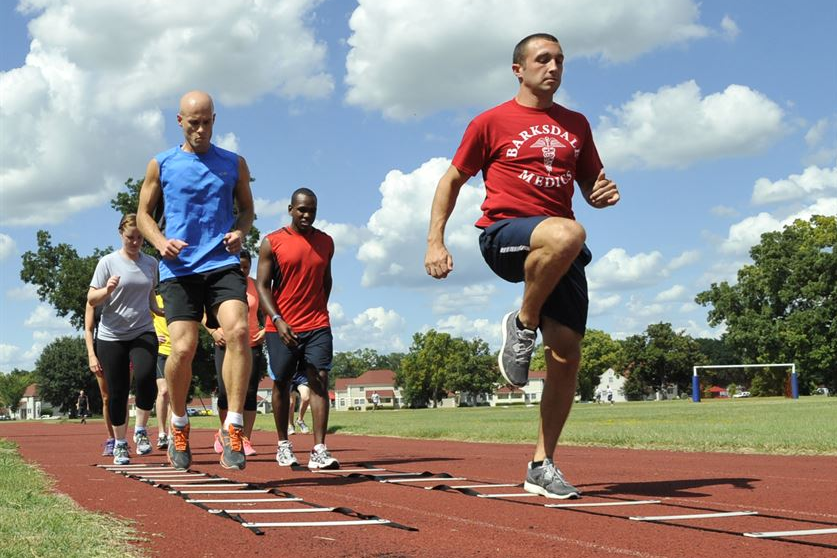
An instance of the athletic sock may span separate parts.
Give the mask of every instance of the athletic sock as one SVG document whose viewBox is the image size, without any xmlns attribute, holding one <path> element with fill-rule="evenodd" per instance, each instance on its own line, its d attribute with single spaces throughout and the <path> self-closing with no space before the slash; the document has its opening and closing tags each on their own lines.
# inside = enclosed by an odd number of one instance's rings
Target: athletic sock
<svg viewBox="0 0 837 558">
<path fill-rule="evenodd" d="M 147 434 L 147 432 L 146 427 L 142 426 L 135 426 L 134 433 L 137 434 L 142 432 Z"/>
<path fill-rule="evenodd" d="M 126 439 L 116 439 L 115 442 L 118 445 L 127 445 L 127 443 L 128 443 Z"/>
<path fill-rule="evenodd" d="M 316 452 L 321 451 L 326 449 L 326 448 L 325 444 L 318 444 L 313 447 L 313 451 Z"/>
<path fill-rule="evenodd" d="M 229 428 L 229 425 L 235 425 L 239 427 L 243 425 L 243 414 L 241 413 L 228 412 L 223 426 L 225 430 Z"/>
<path fill-rule="evenodd" d="M 171 419 L 171 424 L 179 429 L 183 428 L 189 424 L 188 416 L 179 416 L 173 413 L 172 412 Z"/>
</svg>

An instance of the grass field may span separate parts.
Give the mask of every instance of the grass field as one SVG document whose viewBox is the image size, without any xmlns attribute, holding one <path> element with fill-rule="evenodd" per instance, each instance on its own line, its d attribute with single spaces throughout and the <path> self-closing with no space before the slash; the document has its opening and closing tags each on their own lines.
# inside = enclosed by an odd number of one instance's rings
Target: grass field
<svg viewBox="0 0 837 558">
<path fill-rule="evenodd" d="M 136 536 L 125 521 L 85 511 L 66 495 L 51 492 L 49 481 L 40 471 L 22 461 L 14 444 L 0 438 L 0 535 L 0 557 L 22 556 L 31 557 L 84 557 L 139 556 L 137 549 L 128 543 Z"/>
<path fill-rule="evenodd" d="M 561 444 L 576 445 L 690 451 L 814 455 L 837 455 L 837 437 L 834 432 L 837 421 L 837 398 L 802 397 L 796 401 L 784 398 L 765 398 L 710 400 L 697 404 L 690 401 L 636 402 L 611 405 L 575 404 L 561 439 Z M 348 434 L 532 444 L 537 434 L 538 406 L 451 409 L 393 410 L 370 412 L 330 412 L 330 431 Z M 258 415 L 256 426 L 258 430 L 274 431 L 272 415 Z M 192 424 L 197 427 L 215 427 L 218 417 L 192 417 Z M 306 421 L 311 424 L 310 412 Z"/>
</svg>

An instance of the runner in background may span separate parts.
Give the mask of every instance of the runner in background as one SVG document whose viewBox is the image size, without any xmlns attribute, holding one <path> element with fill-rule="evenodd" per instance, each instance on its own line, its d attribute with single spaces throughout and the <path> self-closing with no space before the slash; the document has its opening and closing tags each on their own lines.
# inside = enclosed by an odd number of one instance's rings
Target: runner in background
<svg viewBox="0 0 837 558">
<path fill-rule="evenodd" d="M 160 450 L 168 449 L 168 423 L 170 410 L 168 390 L 165 377 L 165 366 L 167 359 L 171 352 L 171 342 L 165 318 L 152 313 L 153 322 L 158 341 L 158 355 L 156 363 L 156 380 L 158 391 L 155 405 L 158 431 L 156 447 Z M 163 301 L 160 295 L 156 293 L 155 297 L 159 307 L 163 309 Z"/>
<path fill-rule="evenodd" d="M 110 415 L 108 410 L 109 402 L 109 397 L 107 387 L 107 383 L 103 373 L 101 365 L 96 354 L 96 334 L 100 315 L 100 311 L 95 308 L 88 303 L 85 304 L 84 327 L 84 335 L 88 358 L 89 368 L 96 378 L 102 401 L 102 409 L 104 421 L 108 435 L 103 445 L 103 449 L 102 456 L 113 456 L 113 452 L 115 441 L 114 429 L 110 419 Z"/>
<path fill-rule="evenodd" d="M 279 440 L 276 459 L 280 466 L 290 466 L 298 463 L 291 443 L 288 439 L 289 393 L 292 377 L 300 366 L 305 366 L 310 390 L 315 442 L 307 463 L 310 469 L 339 469 L 339 462 L 330 453 L 325 444 L 329 412 L 328 377 L 333 357 L 333 341 L 327 305 L 332 286 L 331 263 L 335 245 L 329 235 L 313 227 L 317 211 L 317 196 L 308 188 L 300 188 L 292 194 L 288 209 L 292 223 L 267 235 L 260 246 L 257 278 L 256 282 L 263 311 L 271 317 L 266 326 L 266 341 L 270 359 L 270 374 L 274 382 L 272 397 L 274 420 Z"/>
<path fill-rule="evenodd" d="M 244 249 L 241 253 L 241 270 L 247 280 L 248 326 L 250 335 L 249 340 L 253 365 L 244 404 L 244 425 L 243 444 L 245 456 L 251 456 L 257 453 L 252 444 L 252 434 L 256 416 L 258 385 L 266 369 L 266 365 L 263 350 L 265 331 L 262 325 L 264 320 L 259 308 L 259 301 L 255 283 L 250 276 L 252 261 L 251 254 Z M 215 362 L 218 390 L 218 407 L 219 417 L 222 427 L 227 415 L 228 407 L 227 395 L 222 373 L 226 342 L 222 328 L 210 328 L 203 324 L 215 343 Z M 221 441 L 222 431 L 215 432 L 214 448 L 215 452 L 221 454 L 224 448 Z"/>
</svg>

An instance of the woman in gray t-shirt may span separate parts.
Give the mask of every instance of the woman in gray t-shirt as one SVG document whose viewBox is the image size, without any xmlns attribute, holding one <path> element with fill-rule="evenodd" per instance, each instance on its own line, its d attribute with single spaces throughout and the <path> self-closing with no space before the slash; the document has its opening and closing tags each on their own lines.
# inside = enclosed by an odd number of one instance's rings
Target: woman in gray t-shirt
<svg viewBox="0 0 837 558">
<path fill-rule="evenodd" d="M 136 215 L 128 214 L 121 219 L 119 230 L 122 246 L 119 250 L 105 256 L 98 262 L 88 293 L 88 301 L 93 307 L 102 306 L 102 311 L 96 344 L 96 352 L 106 379 L 109 397 L 108 408 L 115 432 L 114 463 L 122 465 L 129 463 L 127 432 L 127 406 L 132 370 L 136 379 L 136 402 L 137 408 L 134 438 L 138 454 L 151 453 L 151 444 L 148 438 L 146 425 L 157 394 L 156 376 L 157 340 L 150 312 L 163 315 L 155 300 L 154 289 L 158 281 L 158 261 L 140 251 L 143 239 L 136 226 Z"/>
</svg>

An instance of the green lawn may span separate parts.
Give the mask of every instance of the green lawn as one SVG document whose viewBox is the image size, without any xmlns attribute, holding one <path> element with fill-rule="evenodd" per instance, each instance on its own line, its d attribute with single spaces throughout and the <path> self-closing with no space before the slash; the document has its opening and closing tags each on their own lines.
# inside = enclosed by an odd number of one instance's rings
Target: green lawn
<svg viewBox="0 0 837 558">
<path fill-rule="evenodd" d="M 619 403 L 614 405 L 575 404 L 561 439 L 562 444 L 689 451 L 708 451 L 746 453 L 837 455 L 837 436 L 833 435 L 837 421 L 837 398 L 802 397 L 796 401 L 784 398 L 763 398 L 712 400 L 695 403 L 685 400 L 676 401 Z M 538 407 L 517 407 L 403 410 L 368 412 L 330 412 L 330 431 L 344 434 L 377 435 L 401 437 L 533 444 L 537 433 Z M 256 429 L 274 432 L 273 421 L 270 415 L 258 415 Z M 213 427 L 218 423 L 215 417 L 192 417 L 195 427 Z"/>
<path fill-rule="evenodd" d="M 22 556 L 31 557 L 86 557 L 139 556 L 137 549 L 129 544 L 136 536 L 125 521 L 85 511 L 66 495 L 51 492 L 48 478 L 35 468 L 23 462 L 19 456 L 15 445 L 0 438 L 0 557 Z"/>
</svg>

